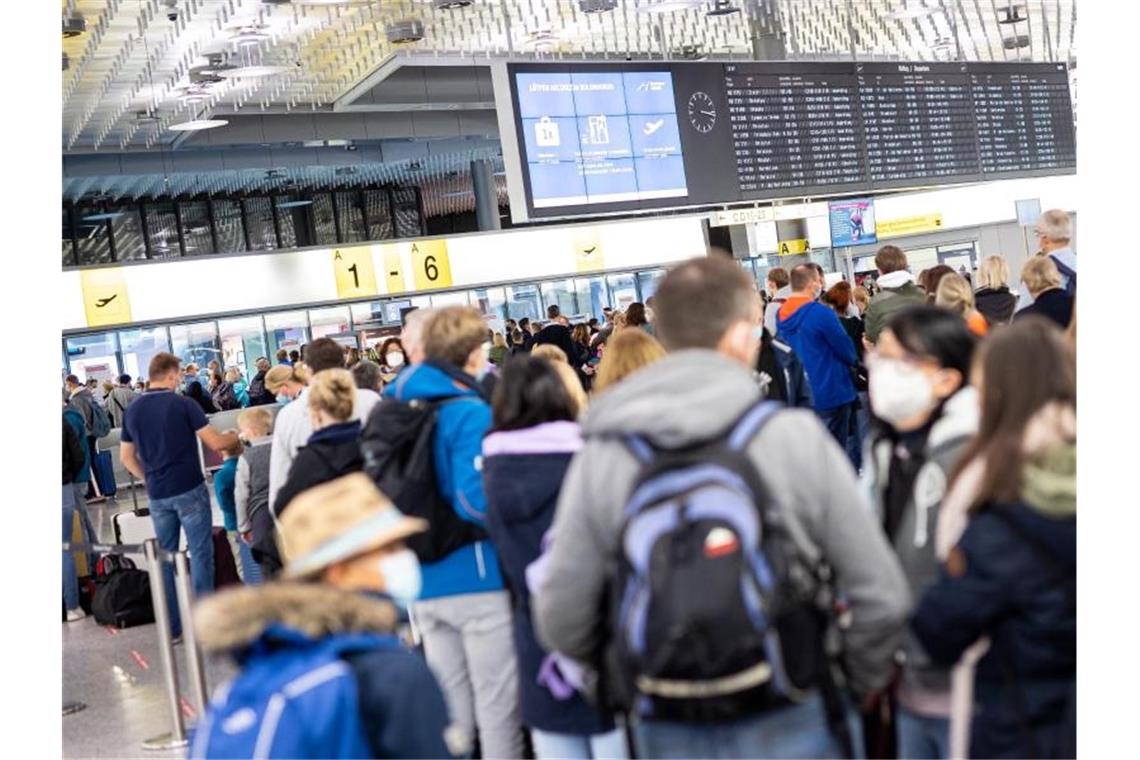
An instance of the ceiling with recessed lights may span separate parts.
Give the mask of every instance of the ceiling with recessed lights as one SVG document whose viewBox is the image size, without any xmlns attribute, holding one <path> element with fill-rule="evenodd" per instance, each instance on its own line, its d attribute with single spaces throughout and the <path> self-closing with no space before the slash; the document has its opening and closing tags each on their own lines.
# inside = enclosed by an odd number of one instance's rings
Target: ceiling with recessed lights
<svg viewBox="0 0 1140 760">
<path fill-rule="evenodd" d="M 502 161 L 484 145 L 460 145 L 448 153 L 424 147 L 430 141 L 495 138 L 493 100 L 483 65 L 493 57 L 553 59 L 777 57 L 806 60 L 832 59 L 1016 61 L 1031 60 L 1075 62 L 1076 0 L 422 0 L 63 0 L 62 145 L 65 156 L 65 194 L 74 198 L 93 191 L 121 197 L 172 183 L 173 158 L 158 171 L 121 165 L 118 172 L 69 171 L 73 158 L 109 154 L 159 153 L 170 157 L 207 149 L 260 148 L 267 154 L 261 169 L 282 163 L 287 147 L 328 140 L 351 150 L 353 141 L 410 140 L 424 153 L 400 157 L 399 151 L 351 158 L 362 167 L 380 160 L 385 181 L 438 185 L 447 194 L 450 178 L 474 157 Z M 247 166 L 212 166 L 193 181 L 229 189 L 258 187 L 260 173 Z M 326 177 L 328 165 L 345 165 L 342 159 L 292 163 L 315 179 Z"/>
</svg>

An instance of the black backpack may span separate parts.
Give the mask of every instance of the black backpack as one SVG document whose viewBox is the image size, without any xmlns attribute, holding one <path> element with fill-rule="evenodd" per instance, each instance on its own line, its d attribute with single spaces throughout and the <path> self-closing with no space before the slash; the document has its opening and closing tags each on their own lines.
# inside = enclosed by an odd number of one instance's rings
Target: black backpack
<svg viewBox="0 0 1140 760">
<path fill-rule="evenodd" d="M 133 562 L 112 553 L 101 558 L 97 566 L 98 584 L 91 603 L 92 612 L 98 624 L 126 628 L 155 622 L 148 572 L 136 569 Z"/>
<path fill-rule="evenodd" d="M 844 730 L 825 637 L 831 630 L 829 573 L 823 562 L 809 562 L 796 547 L 745 448 L 782 404 L 766 400 L 750 408 L 723 437 L 680 450 L 658 450 L 640 436 L 629 436 L 625 443 L 643 466 L 625 507 L 617 564 L 609 590 L 611 613 L 605 689 L 614 707 L 656 719 L 687 722 L 727 722 L 801 700 L 821 690 L 833 730 Z"/>
<path fill-rule="evenodd" d="M 428 531 L 409 537 L 406 542 L 422 562 L 435 562 L 463 546 L 486 538 L 487 534 L 481 527 L 460 518 L 449 501 L 440 493 L 436 477 L 433 448 L 439 408 L 457 399 L 401 401 L 385 397 L 372 411 L 361 435 L 361 449 L 364 461 L 364 471 L 404 514 L 425 519 L 429 524 Z"/>
</svg>

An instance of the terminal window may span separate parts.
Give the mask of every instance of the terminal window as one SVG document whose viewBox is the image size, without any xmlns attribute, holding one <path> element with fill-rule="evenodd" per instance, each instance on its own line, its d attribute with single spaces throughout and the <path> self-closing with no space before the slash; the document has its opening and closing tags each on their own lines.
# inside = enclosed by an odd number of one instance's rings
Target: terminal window
<svg viewBox="0 0 1140 760">
<path fill-rule="evenodd" d="M 533 204 L 536 208 L 633 201 L 687 196 L 687 189 L 671 73 L 663 72 L 550 73 L 516 73 L 520 120 Z"/>
</svg>

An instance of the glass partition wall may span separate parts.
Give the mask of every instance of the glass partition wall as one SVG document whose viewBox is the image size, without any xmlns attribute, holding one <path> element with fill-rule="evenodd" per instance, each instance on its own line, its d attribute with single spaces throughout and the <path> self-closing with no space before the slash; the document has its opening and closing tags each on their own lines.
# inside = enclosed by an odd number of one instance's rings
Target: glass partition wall
<svg viewBox="0 0 1140 760">
<path fill-rule="evenodd" d="M 86 375 L 113 377 L 124 372 L 136 379 L 145 379 L 150 359 L 158 352 L 171 351 L 185 363 L 196 362 L 204 369 L 209 361 L 217 360 L 225 367 L 237 367 L 247 379 L 255 372 L 255 360 L 262 355 L 274 362 L 277 349 L 296 350 L 311 340 L 325 335 L 342 344 L 365 348 L 383 337 L 397 332 L 408 309 L 470 304 L 485 315 L 489 329 L 501 331 L 507 318 L 546 321 L 546 307 L 557 303 L 562 313 L 575 322 L 603 318 L 602 308 L 613 305 L 623 308 L 635 300 L 643 300 L 652 295 L 665 270 L 656 268 L 642 271 L 513 283 L 483 288 L 454 290 L 420 295 L 397 295 L 370 301 L 311 308 L 240 314 L 206 320 L 70 335 L 63 340 L 68 371 L 83 379 Z"/>
</svg>

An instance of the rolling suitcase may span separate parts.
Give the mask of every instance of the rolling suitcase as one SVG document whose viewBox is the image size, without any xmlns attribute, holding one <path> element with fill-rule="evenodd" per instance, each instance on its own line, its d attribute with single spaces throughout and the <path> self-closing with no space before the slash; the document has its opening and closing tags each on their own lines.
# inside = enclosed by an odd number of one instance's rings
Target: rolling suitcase
<svg viewBox="0 0 1140 760">
<path fill-rule="evenodd" d="M 127 510 L 113 515 L 112 522 L 115 544 L 141 544 L 148 539 L 156 537 L 154 526 L 148 508 L 143 508 L 136 510 Z M 141 566 L 145 566 L 145 558 L 141 552 L 124 554 Z"/>
<path fill-rule="evenodd" d="M 113 461 L 109 451 L 100 451 L 95 456 L 93 469 L 98 491 L 103 497 L 112 497 L 116 495 L 117 489 L 114 472 Z"/>
</svg>

